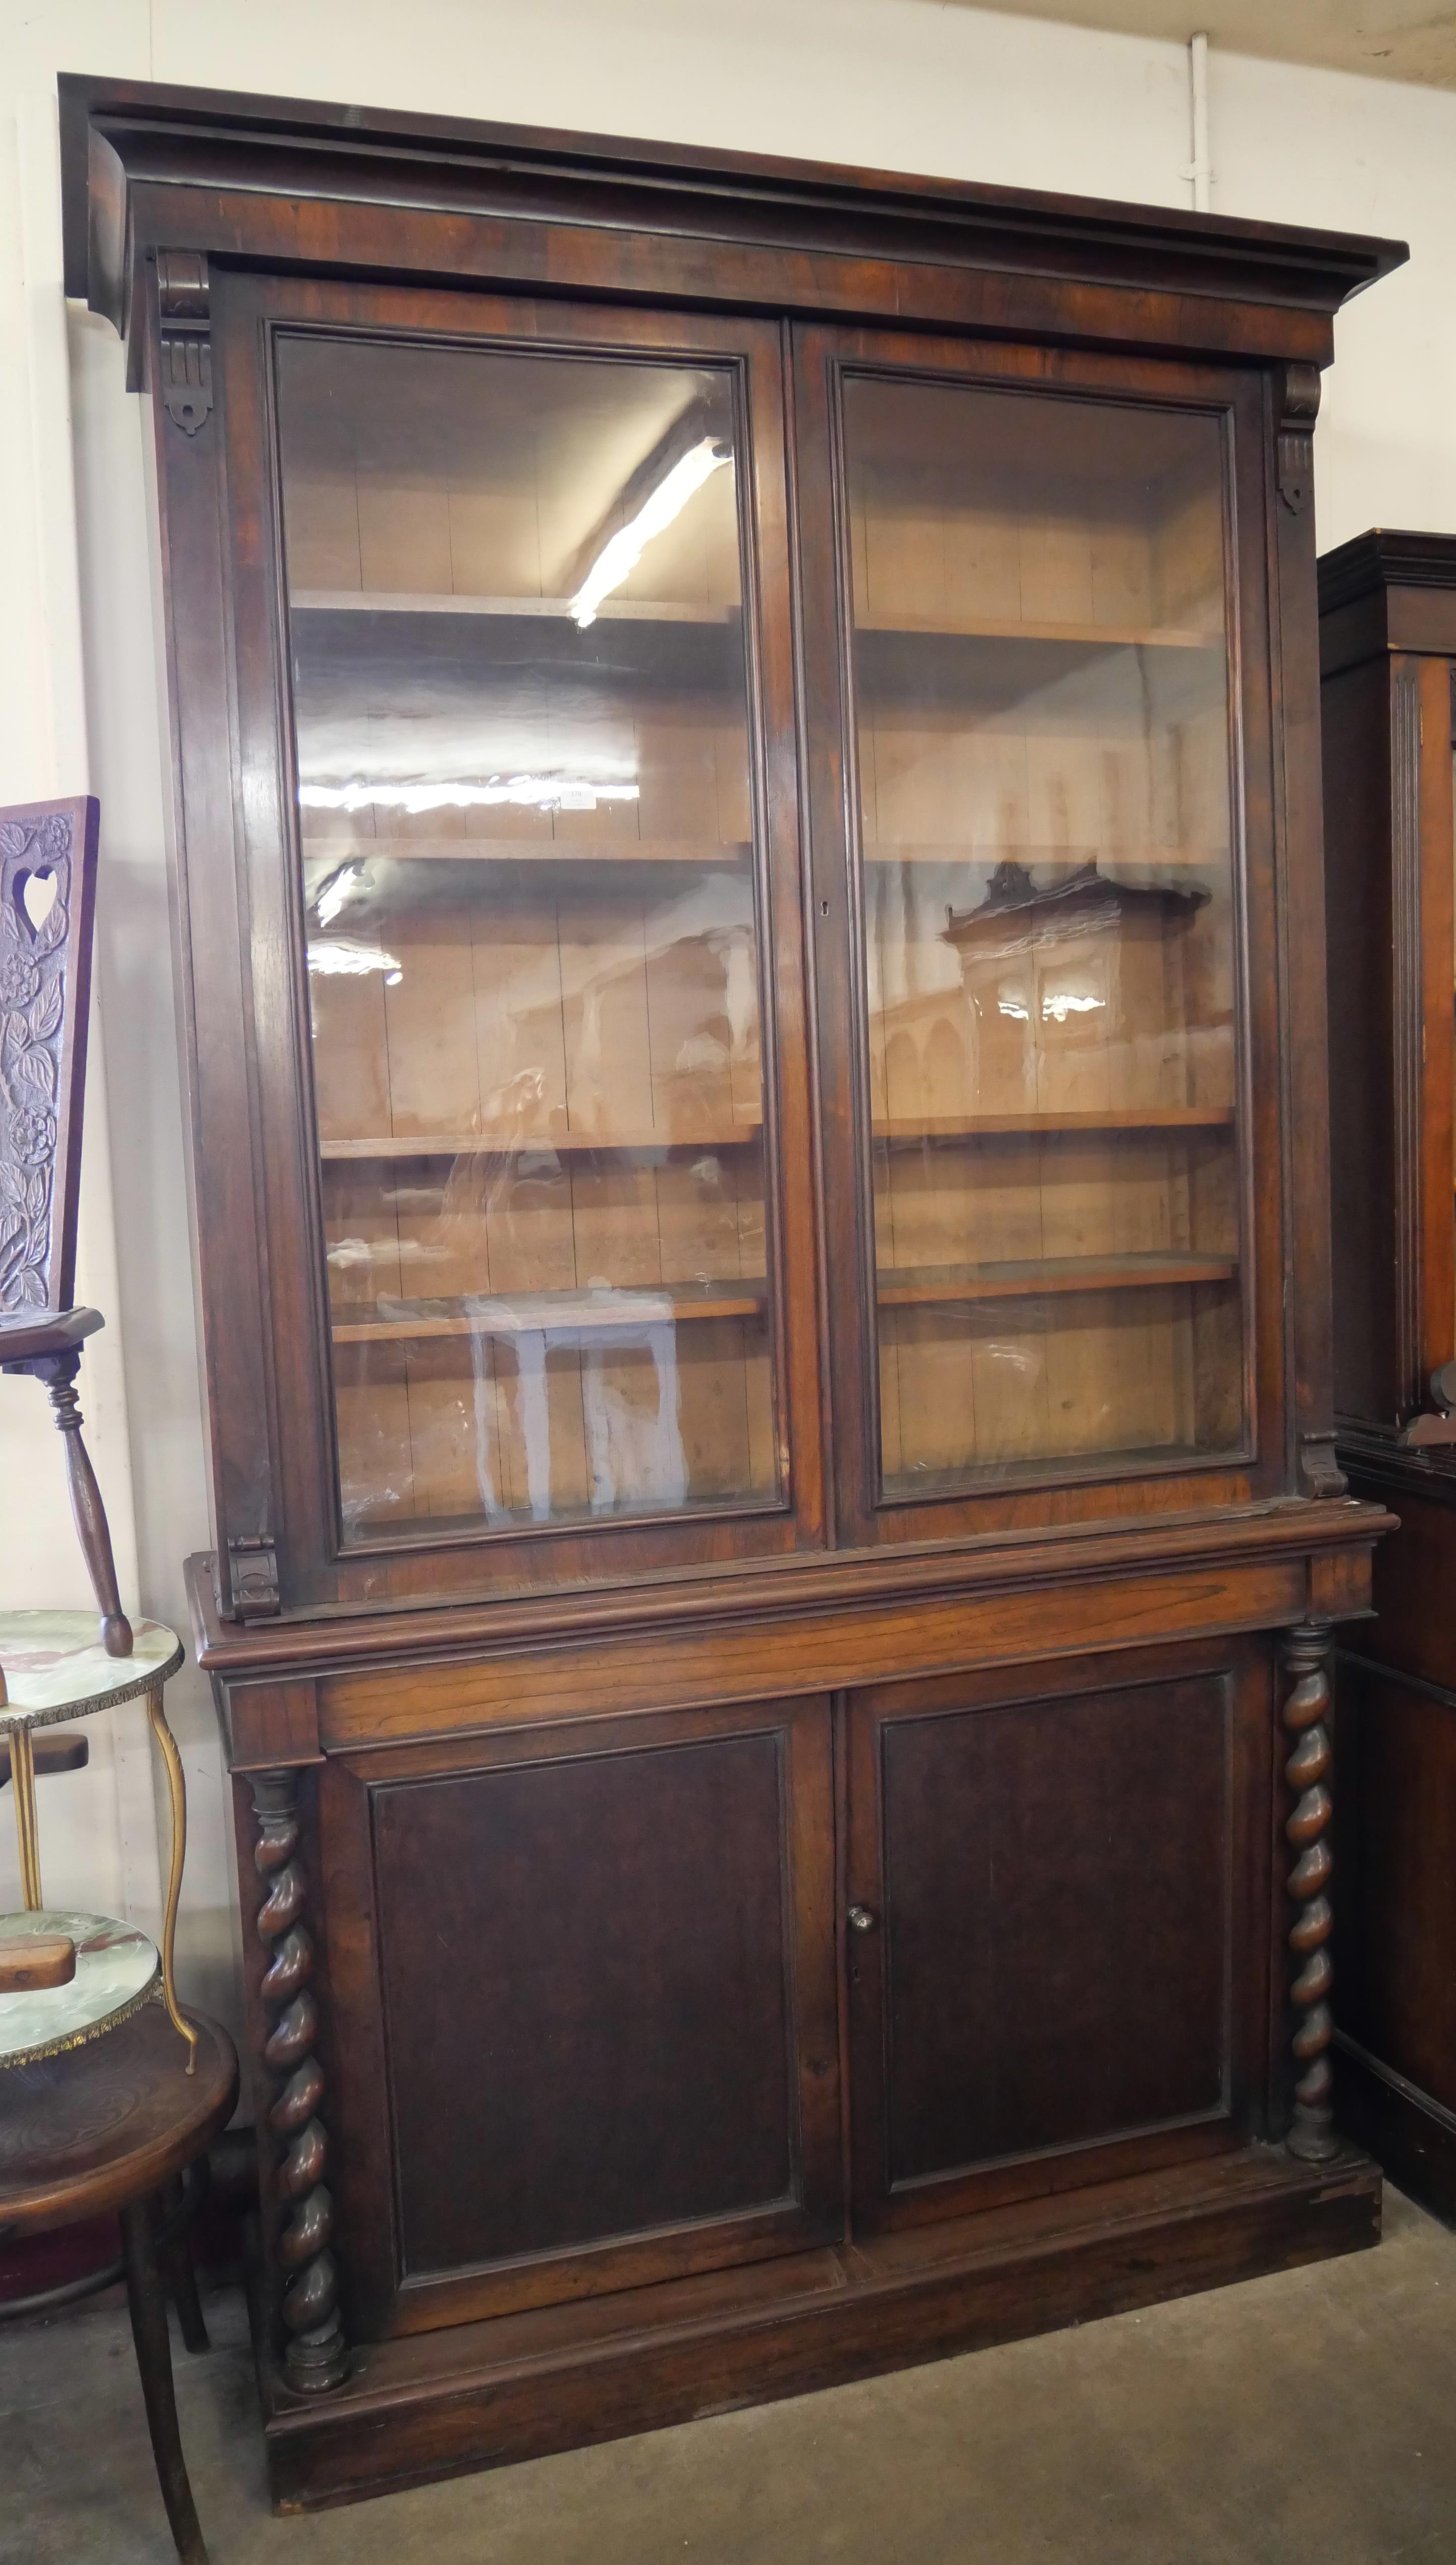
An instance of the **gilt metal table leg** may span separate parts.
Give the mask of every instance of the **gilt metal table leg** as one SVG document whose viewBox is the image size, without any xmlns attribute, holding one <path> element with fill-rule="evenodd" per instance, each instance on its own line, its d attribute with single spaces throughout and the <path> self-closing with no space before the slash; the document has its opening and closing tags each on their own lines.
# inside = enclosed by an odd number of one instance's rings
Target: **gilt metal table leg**
<svg viewBox="0 0 1456 2565">
<path fill-rule="evenodd" d="M 130 2319 L 151 2444 L 166 2514 L 182 2565 L 209 2565 L 181 2447 L 177 2420 L 166 2306 L 154 2245 L 152 2201 L 143 2198 L 120 2209 L 120 2219 Z"/>
<path fill-rule="evenodd" d="M 189 2044 L 188 2075 L 195 2071 L 199 2036 L 181 2014 L 176 2001 L 173 1969 L 175 1930 L 186 1847 L 186 1806 L 185 1781 L 178 1749 L 167 1722 L 160 1687 L 147 1694 L 147 1717 L 163 1757 L 168 1781 L 171 1833 L 170 1863 L 162 1937 L 162 1979 L 164 2002 L 172 2024 Z"/>
<path fill-rule="evenodd" d="M 33 1744 L 29 1725 L 18 1725 L 9 1731 L 11 1776 L 15 1793 L 15 1814 L 24 1905 L 28 1911 L 39 1911 L 43 1904 L 38 1845 L 38 1830 Z"/>
</svg>

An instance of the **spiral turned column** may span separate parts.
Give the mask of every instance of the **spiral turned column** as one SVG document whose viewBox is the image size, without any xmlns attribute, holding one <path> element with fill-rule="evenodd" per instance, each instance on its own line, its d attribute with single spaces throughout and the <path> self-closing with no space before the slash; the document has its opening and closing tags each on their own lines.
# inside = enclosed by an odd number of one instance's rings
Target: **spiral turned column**
<svg viewBox="0 0 1456 2565">
<path fill-rule="evenodd" d="M 1332 1635 L 1329 1623 L 1310 1621 L 1285 1633 L 1280 1654 L 1290 1684 L 1282 1708 L 1282 1722 L 1293 1743 L 1283 1770 L 1293 1798 L 1284 1829 L 1295 1859 L 1285 1882 L 1295 1910 L 1288 1940 L 1294 1963 L 1290 1991 L 1295 2017 L 1292 2040 L 1295 2066 L 1292 2121 L 1288 2137 L 1289 2152 L 1304 2161 L 1323 2162 L 1340 2151 L 1333 2123 L 1331 2049 L 1334 2024 L 1329 1997 L 1334 1979 L 1329 1946 L 1334 1917 L 1326 1890 L 1335 1864 L 1328 1837 L 1334 1804 L 1327 1783 L 1333 1754 L 1325 1721 L 1333 1700 L 1330 1673 Z"/>
<path fill-rule="evenodd" d="M 275 2250 L 285 2276 L 280 2313 L 286 2337 L 284 2368 L 289 2385 L 305 2393 L 324 2392 L 341 2384 L 347 2369 L 346 2347 L 336 2305 L 337 2275 L 330 2244 L 334 2204 L 323 2180 L 329 2144 L 319 2112 L 325 2080 L 315 2050 L 319 2014 L 311 1986 L 315 1959 L 312 1938 L 302 1918 L 307 1891 L 304 1869 L 298 1858 L 297 1773 L 285 1770 L 252 1775 L 251 1787 L 259 1831 L 254 1860 L 266 1893 L 255 1924 L 269 1957 L 260 1991 L 270 2017 L 263 2053 L 265 2064 L 279 2080 L 266 2122 L 280 2144 L 273 2182 L 279 2216 Z"/>
</svg>

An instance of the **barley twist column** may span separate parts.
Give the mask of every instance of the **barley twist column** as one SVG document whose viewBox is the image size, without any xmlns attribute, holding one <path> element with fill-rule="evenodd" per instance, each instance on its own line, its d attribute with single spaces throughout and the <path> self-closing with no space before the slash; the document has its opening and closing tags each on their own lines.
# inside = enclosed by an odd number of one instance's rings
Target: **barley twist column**
<svg viewBox="0 0 1456 2565">
<path fill-rule="evenodd" d="M 281 2310 L 286 2336 L 285 2374 L 290 2386 L 304 2393 L 325 2392 L 341 2383 L 347 2367 L 346 2347 L 336 2306 L 337 2278 L 330 2242 L 334 2207 L 323 2180 L 329 2144 L 319 2112 L 325 2081 L 315 2050 L 318 2015 L 311 1985 L 314 1961 L 312 1941 L 302 1918 L 307 1892 L 305 1873 L 298 1859 L 297 1773 L 283 1770 L 252 1775 L 251 1788 L 259 1829 L 254 1861 L 267 1892 L 255 1926 L 270 1956 L 260 1991 L 271 2018 L 263 2052 L 265 2063 L 281 2080 L 268 2113 L 268 2125 L 280 2143 L 274 2185 L 280 2217 L 275 2250 L 286 2275 Z"/>
<path fill-rule="evenodd" d="M 1281 1646 L 1282 1664 L 1290 1683 L 1282 1708 L 1282 1722 L 1293 1743 L 1283 1770 L 1293 1799 L 1284 1831 L 1295 1857 L 1285 1883 L 1295 1911 L 1288 1938 L 1294 1964 L 1290 1992 L 1295 2013 L 1292 2044 L 1296 2067 L 1289 2150 L 1302 2161 L 1323 2162 L 1339 2152 L 1331 2105 L 1333 2017 L 1329 1999 L 1334 1974 L 1328 1947 L 1334 1920 L 1326 1890 L 1334 1865 L 1328 1834 L 1334 1804 L 1326 1782 L 1333 1756 L 1325 1721 L 1331 1705 L 1331 1625 L 1311 1620 L 1285 1633 Z"/>
</svg>

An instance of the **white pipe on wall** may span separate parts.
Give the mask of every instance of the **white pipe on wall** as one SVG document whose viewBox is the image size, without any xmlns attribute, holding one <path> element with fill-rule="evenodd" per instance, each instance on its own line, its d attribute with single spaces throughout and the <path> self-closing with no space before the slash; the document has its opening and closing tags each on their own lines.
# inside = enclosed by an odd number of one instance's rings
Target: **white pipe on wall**
<svg viewBox="0 0 1456 2565">
<path fill-rule="evenodd" d="M 1206 212 L 1210 206 L 1211 166 L 1209 143 L 1207 72 L 1208 42 L 1206 33 L 1192 35 L 1188 45 L 1191 142 L 1192 158 L 1184 173 L 1191 183 L 1193 209 Z"/>
</svg>

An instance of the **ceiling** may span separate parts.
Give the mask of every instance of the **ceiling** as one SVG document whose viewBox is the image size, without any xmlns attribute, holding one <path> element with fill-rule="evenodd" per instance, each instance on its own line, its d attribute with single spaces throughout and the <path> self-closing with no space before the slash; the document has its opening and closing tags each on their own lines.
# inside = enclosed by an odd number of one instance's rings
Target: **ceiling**
<svg viewBox="0 0 1456 2565">
<path fill-rule="evenodd" d="M 1184 42 L 1199 31 L 1224 50 L 1456 89 L 1456 0 L 975 0 L 1008 13 Z"/>
</svg>

